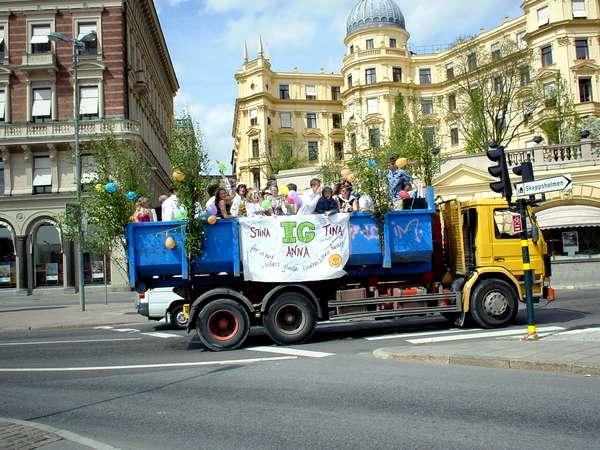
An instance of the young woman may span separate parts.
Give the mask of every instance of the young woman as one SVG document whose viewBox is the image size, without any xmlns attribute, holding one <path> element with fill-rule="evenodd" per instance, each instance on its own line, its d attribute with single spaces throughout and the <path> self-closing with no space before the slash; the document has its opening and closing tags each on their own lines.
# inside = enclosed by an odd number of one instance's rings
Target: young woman
<svg viewBox="0 0 600 450">
<path fill-rule="evenodd" d="M 269 199 L 271 202 L 273 213 L 275 215 L 288 215 L 287 207 L 285 203 L 285 198 L 279 194 L 279 190 L 277 185 L 273 184 L 270 188 L 270 197 Z"/>
<path fill-rule="evenodd" d="M 130 220 L 135 223 L 152 222 L 153 220 L 153 212 L 146 198 L 140 197 L 136 202 L 136 207 L 134 212 Z"/>
<path fill-rule="evenodd" d="M 231 215 L 230 210 L 231 204 L 230 206 L 229 198 L 227 192 L 224 188 L 218 188 L 215 193 L 215 203 L 217 207 L 217 217 L 222 218 L 232 218 L 235 217 Z"/>
<path fill-rule="evenodd" d="M 235 191 L 235 195 L 232 202 L 231 211 L 231 215 L 236 217 L 240 217 L 244 215 L 246 211 L 246 197 L 248 192 L 246 184 L 238 184 Z"/>
<path fill-rule="evenodd" d="M 358 211 L 358 207 L 356 198 L 351 195 L 353 189 L 348 185 L 344 185 L 341 189 L 340 194 L 338 198 L 339 207 L 339 211 L 343 213 L 350 213 Z"/>
<path fill-rule="evenodd" d="M 317 214 L 323 214 L 327 216 L 334 214 L 339 213 L 338 203 L 333 197 L 333 191 L 330 186 L 325 186 L 322 191 L 322 196 L 319 200 L 316 207 L 315 212 Z"/>
<path fill-rule="evenodd" d="M 268 210 L 262 207 L 261 203 L 262 203 L 260 192 L 251 190 L 248 195 L 246 205 L 247 216 L 250 217 L 262 216 L 268 214 Z"/>
</svg>

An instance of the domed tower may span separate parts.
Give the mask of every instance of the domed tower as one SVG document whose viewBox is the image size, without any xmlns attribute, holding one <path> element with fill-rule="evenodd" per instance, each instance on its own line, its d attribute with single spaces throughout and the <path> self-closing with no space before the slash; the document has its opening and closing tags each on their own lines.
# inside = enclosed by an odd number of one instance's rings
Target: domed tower
<svg viewBox="0 0 600 450">
<path fill-rule="evenodd" d="M 359 146 L 367 144 L 367 138 L 374 144 L 382 142 L 389 131 L 390 120 L 393 113 L 394 98 L 397 92 L 408 87 L 410 63 L 410 53 L 407 48 L 409 34 L 406 30 L 405 19 L 398 5 L 392 0 L 360 0 L 350 12 L 347 22 L 347 33 L 344 41 L 346 50 L 342 66 L 342 74 L 344 78 L 344 87 L 342 93 L 346 124 L 355 123 L 364 127 L 356 136 Z"/>
</svg>

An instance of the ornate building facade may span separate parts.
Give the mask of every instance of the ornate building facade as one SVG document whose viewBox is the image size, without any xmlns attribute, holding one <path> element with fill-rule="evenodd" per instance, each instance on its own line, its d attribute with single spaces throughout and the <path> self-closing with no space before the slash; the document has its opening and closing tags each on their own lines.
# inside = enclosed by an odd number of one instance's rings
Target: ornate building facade
<svg viewBox="0 0 600 450">
<path fill-rule="evenodd" d="M 73 287 L 77 278 L 74 246 L 60 234 L 54 218 L 65 211 L 65 205 L 74 202 L 75 192 L 73 157 L 74 121 L 72 58 L 71 44 L 52 42 L 47 33 L 55 31 L 74 38 L 95 31 L 98 38 L 79 51 L 80 134 L 83 142 L 110 130 L 119 138 L 140 142 L 153 173 L 140 175 L 150 177 L 154 192 L 165 192 L 169 184 L 169 135 L 174 113 L 173 99 L 179 87 L 153 2 L 149 0 L 118 0 L 81 2 L 65 0 L 39 2 L 14 0 L 1 2 L 0 11 L 0 288 L 15 288 L 23 292 L 46 286 Z M 102 256 L 86 253 L 84 261 L 86 283 L 103 283 Z M 93 168 L 93 160 L 82 152 L 82 183 Z M 127 280 L 113 270 L 112 279 L 114 285 L 125 285 Z"/>
</svg>

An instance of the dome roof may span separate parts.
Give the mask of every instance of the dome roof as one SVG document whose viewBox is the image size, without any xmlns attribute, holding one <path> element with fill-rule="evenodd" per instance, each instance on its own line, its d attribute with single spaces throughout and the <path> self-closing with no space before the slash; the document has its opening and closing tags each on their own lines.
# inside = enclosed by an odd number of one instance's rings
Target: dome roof
<svg viewBox="0 0 600 450">
<path fill-rule="evenodd" d="M 353 8 L 347 20 L 347 35 L 359 30 L 373 28 L 390 27 L 397 27 L 405 29 L 405 19 L 400 9 L 394 0 L 360 0 Z"/>
</svg>

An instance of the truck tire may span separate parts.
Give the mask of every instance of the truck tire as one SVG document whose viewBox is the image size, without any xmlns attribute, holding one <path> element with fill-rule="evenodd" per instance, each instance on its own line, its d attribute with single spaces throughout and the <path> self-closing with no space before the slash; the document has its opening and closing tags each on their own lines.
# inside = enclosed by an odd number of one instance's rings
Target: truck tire
<svg viewBox="0 0 600 450">
<path fill-rule="evenodd" d="M 518 302 L 517 297 L 511 285 L 504 280 L 494 279 L 487 279 L 478 284 L 472 294 L 470 309 L 472 317 L 477 324 L 483 328 L 496 328 L 506 326 L 513 322 L 518 311 Z"/>
<path fill-rule="evenodd" d="M 188 320 L 183 314 L 183 305 L 177 305 L 171 309 L 169 317 L 170 317 L 170 324 L 172 328 L 179 329 L 187 329 Z"/>
<path fill-rule="evenodd" d="M 218 299 L 210 302 L 202 308 L 198 316 L 197 323 L 197 333 L 200 340 L 209 350 L 216 351 L 233 350 L 241 346 L 246 339 L 250 330 L 250 320 L 246 309 L 236 301 L 228 299 Z"/>
<path fill-rule="evenodd" d="M 273 341 L 280 345 L 289 345 L 302 343 L 309 339 L 312 335 L 316 326 L 316 312 L 311 300 L 302 294 L 297 292 L 285 292 L 275 298 L 270 305 L 266 315 L 263 318 L 263 325 L 267 333 Z"/>
</svg>

